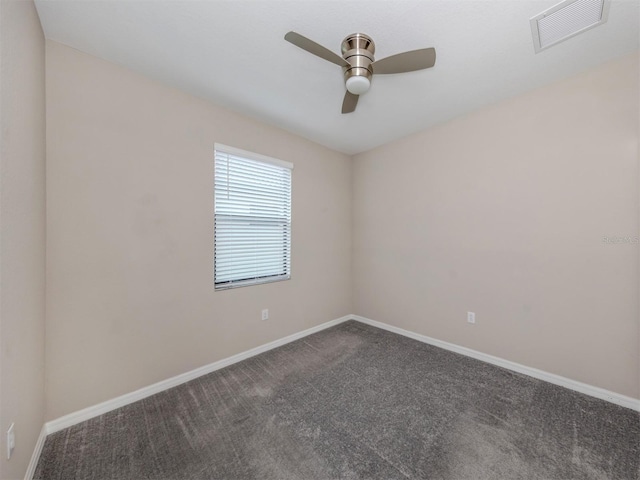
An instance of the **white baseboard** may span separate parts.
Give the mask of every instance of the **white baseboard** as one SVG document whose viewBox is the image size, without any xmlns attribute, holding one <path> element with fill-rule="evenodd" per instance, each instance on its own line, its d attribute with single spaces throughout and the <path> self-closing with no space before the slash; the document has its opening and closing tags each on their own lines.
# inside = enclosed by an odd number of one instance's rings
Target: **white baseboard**
<svg viewBox="0 0 640 480">
<path fill-rule="evenodd" d="M 387 324 L 356 315 L 351 315 L 351 319 L 398 334 L 438 347 L 495 365 L 557 385 L 640 412 L 640 400 L 554 374 L 523 365 L 474 350 L 436 339 Z"/>
<path fill-rule="evenodd" d="M 341 323 L 351 319 L 353 315 L 348 315 L 343 317 L 329 321 L 319 325 L 243 352 L 156 383 L 140 389 L 69 414 L 46 423 L 45 426 L 47 435 L 53 433 L 106 413 L 181 384 L 262 353 Z"/>
<path fill-rule="evenodd" d="M 640 400 L 636 399 L 570 379 L 467 348 L 433 338 L 357 315 L 347 315 L 232 356 L 115 398 L 75 412 L 45 423 L 30 462 L 25 479 L 30 480 L 34 472 L 46 435 L 56 432 L 176 386 L 275 348 L 349 320 L 353 320 L 398 334 L 438 347 L 492 364 L 613 403 L 640 412 Z"/>
<path fill-rule="evenodd" d="M 24 477 L 25 480 L 32 480 L 41 453 L 44 445 L 47 434 L 47 430 L 45 425 L 43 425 L 38 438 Z"/>
</svg>

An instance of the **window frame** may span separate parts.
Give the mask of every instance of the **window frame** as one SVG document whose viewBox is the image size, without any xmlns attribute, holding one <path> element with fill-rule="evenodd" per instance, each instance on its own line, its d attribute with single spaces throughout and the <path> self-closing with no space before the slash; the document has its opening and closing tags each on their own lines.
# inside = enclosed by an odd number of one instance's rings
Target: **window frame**
<svg viewBox="0 0 640 480">
<path fill-rule="evenodd" d="M 292 222 L 291 210 L 293 186 L 293 164 L 282 160 L 218 143 L 214 143 L 214 148 L 213 219 L 214 223 L 213 234 L 213 275 L 214 291 L 221 291 L 243 287 L 277 282 L 291 279 L 291 266 Z M 244 279 L 234 279 L 224 282 L 217 283 L 216 266 L 218 247 L 216 239 L 216 169 L 218 152 L 223 155 L 234 156 L 247 161 L 267 164 L 289 170 L 288 189 L 284 205 L 289 207 L 286 227 L 283 233 L 283 245 L 288 251 L 283 249 L 285 262 L 285 273 L 278 275 L 268 275 L 261 277 L 251 277 Z M 264 217 L 275 219 L 277 217 Z M 274 225 L 278 222 L 274 220 Z"/>
</svg>

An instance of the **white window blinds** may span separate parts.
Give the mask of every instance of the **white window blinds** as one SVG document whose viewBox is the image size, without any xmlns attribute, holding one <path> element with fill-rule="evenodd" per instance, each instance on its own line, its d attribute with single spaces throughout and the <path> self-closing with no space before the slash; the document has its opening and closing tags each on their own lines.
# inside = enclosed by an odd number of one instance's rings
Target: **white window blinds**
<svg viewBox="0 0 640 480">
<path fill-rule="evenodd" d="M 214 278 L 215 290 L 290 279 L 291 248 L 291 170 L 293 166 L 289 163 L 217 144 L 215 148 L 214 211 Z"/>
</svg>

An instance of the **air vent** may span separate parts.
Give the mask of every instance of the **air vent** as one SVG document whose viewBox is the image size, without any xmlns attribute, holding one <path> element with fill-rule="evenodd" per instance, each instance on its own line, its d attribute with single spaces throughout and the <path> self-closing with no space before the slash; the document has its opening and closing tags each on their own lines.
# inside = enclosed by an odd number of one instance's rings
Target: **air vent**
<svg viewBox="0 0 640 480">
<path fill-rule="evenodd" d="M 608 0 L 566 0 L 533 17 L 530 21 L 534 43 L 534 48 L 536 53 L 541 51 L 607 21 Z"/>
</svg>

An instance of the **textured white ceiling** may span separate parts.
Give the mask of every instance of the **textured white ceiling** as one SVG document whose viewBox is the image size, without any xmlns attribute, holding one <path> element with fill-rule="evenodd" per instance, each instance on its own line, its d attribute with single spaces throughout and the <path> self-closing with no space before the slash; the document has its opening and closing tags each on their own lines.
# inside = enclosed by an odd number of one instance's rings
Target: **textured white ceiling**
<svg viewBox="0 0 640 480">
<path fill-rule="evenodd" d="M 337 150 L 351 154 L 361 152 L 492 103 L 532 89 L 634 51 L 639 47 L 640 0 L 614 0 L 611 4 L 608 22 L 536 55 L 532 45 L 529 18 L 554 5 L 558 0 L 410 0 L 358 1 L 306 0 L 286 1 L 264 0 L 245 1 L 83 0 L 35 0 L 46 37 L 126 67 L 193 94 L 283 128 Z M 403 51 L 432 46 L 437 50 L 436 67 L 425 71 L 374 77 L 371 90 L 361 97 L 355 114 L 340 114 L 344 85 L 340 68 L 285 42 L 282 36 L 292 29 L 339 53 L 341 41 L 349 33 L 362 32 L 374 37 L 377 59 Z"/>
</svg>

